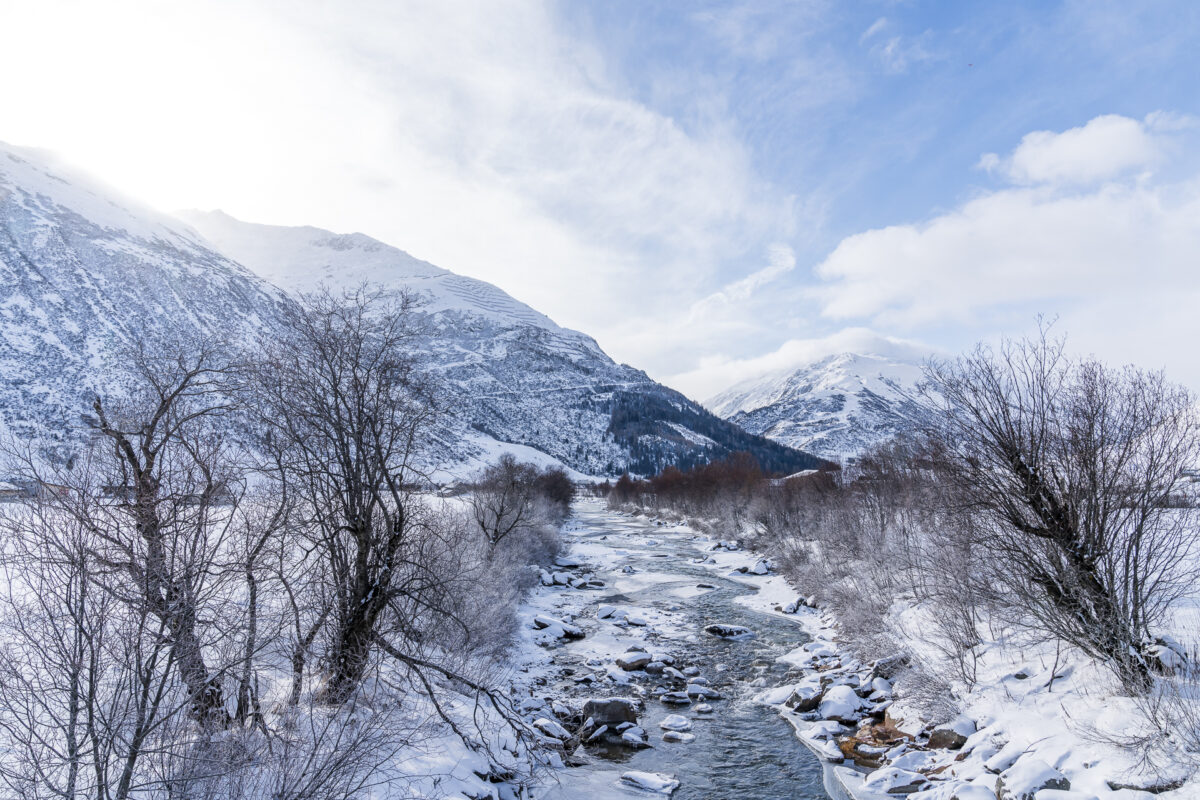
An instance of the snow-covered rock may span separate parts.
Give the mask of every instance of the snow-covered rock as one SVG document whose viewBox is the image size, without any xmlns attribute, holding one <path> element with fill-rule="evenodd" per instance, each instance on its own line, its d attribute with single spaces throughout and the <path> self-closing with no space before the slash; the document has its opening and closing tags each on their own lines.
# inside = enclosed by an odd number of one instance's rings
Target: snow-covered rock
<svg viewBox="0 0 1200 800">
<path fill-rule="evenodd" d="M 1035 796 L 1042 790 L 1048 789 L 1061 790 L 1069 790 L 1071 786 L 1070 781 L 1060 772 L 1041 759 L 1030 757 L 1020 759 L 1012 766 L 1001 774 L 997 793 L 1000 800 L 1035 800 Z"/>
<path fill-rule="evenodd" d="M 585 718 L 590 718 L 598 725 L 619 725 L 625 723 L 637 723 L 638 700 L 630 698 L 613 697 L 615 698 L 592 699 L 585 702 L 582 713 Z"/>
<path fill-rule="evenodd" d="M 672 731 L 688 731 L 692 729 L 692 723 L 686 717 L 676 714 L 671 714 L 660 721 L 659 725 L 663 730 Z"/>
<path fill-rule="evenodd" d="M 754 636 L 754 632 L 743 626 L 721 623 L 713 623 L 705 626 L 704 631 L 709 634 L 720 638 L 731 639 L 749 638 Z"/>
<path fill-rule="evenodd" d="M 929 782 L 925 775 L 889 766 L 877 770 L 869 774 L 864 781 L 863 787 L 869 791 L 888 794 L 899 794 L 906 795 L 920 790 L 926 786 Z"/>
<path fill-rule="evenodd" d="M 947 724 L 936 728 L 930 735 L 928 744 L 931 749 L 945 749 L 956 750 L 962 748 L 966 743 L 969 737 L 976 732 L 976 726 L 973 720 L 964 716 L 960 716 Z"/>
<path fill-rule="evenodd" d="M 817 710 L 821 717 L 827 720 L 833 720 L 850 725 L 855 723 L 866 704 L 851 687 L 844 685 L 830 687 L 822 697 Z"/>
<path fill-rule="evenodd" d="M 549 737 L 557 740 L 564 741 L 570 738 L 570 734 L 562 725 L 555 721 L 547 718 L 539 718 L 532 723 L 534 727 L 540 732 Z"/>
<path fill-rule="evenodd" d="M 649 653 L 643 652 L 630 651 L 617 658 L 615 662 L 617 666 L 626 671 L 633 671 L 642 669 L 652 662 L 652 657 Z"/>
<path fill-rule="evenodd" d="M 666 795 L 673 793 L 681 783 L 672 775 L 638 771 L 629 771 L 622 774 L 620 779 L 623 783 L 643 791 Z"/>
<path fill-rule="evenodd" d="M 713 688 L 697 683 L 692 683 L 687 685 L 684 691 L 689 698 L 702 700 L 722 699 L 721 693 Z"/>
</svg>

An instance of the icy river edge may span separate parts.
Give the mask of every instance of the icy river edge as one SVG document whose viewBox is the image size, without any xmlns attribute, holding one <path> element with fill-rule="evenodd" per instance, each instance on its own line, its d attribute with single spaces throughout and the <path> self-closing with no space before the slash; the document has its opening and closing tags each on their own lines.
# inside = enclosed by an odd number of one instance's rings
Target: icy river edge
<svg viewBox="0 0 1200 800">
<path fill-rule="evenodd" d="M 728 548 L 684 525 L 668 525 L 607 510 L 601 501 L 582 500 L 564 533 L 565 549 L 557 572 L 548 572 L 522 612 L 526 621 L 516 659 L 517 685 L 527 717 L 552 738 L 564 739 L 565 758 L 576 766 L 553 771 L 550 783 L 537 795 L 542 799 L 647 797 L 646 791 L 674 792 L 676 800 L 711 797 L 804 800 L 847 800 L 847 783 L 859 799 L 885 797 L 861 789 L 861 772 L 825 761 L 836 724 L 816 727 L 783 704 L 795 687 L 837 657 L 830 643 L 832 633 L 815 610 L 805 608 L 782 577 L 765 572 L 754 554 Z M 602 720 L 585 729 L 584 703 L 591 698 L 626 697 L 638 701 L 636 724 L 602 730 Z M 729 631 L 705 632 L 710 625 L 732 625 Z M 862 711 L 871 704 L 864 699 L 846 714 Z"/>
</svg>

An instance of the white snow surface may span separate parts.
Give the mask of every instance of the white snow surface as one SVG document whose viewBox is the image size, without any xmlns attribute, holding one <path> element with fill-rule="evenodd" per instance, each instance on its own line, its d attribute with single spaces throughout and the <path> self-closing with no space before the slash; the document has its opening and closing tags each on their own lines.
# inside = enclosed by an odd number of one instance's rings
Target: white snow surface
<svg viewBox="0 0 1200 800">
<path fill-rule="evenodd" d="M 293 292 L 309 292 L 323 286 L 352 287 L 362 283 L 396 286 L 401 284 L 425 296 L 429 313 L 451 310 L 465 311 L 505 324 L 532 325 L 587 344 L 598 352 L 596 344 L 581 334 L 561 328 L 548 317 L 519 302 L 492 284 L 454 273 L 414 257 L 404 251 L 360 233 L 338 234 L 310 226 L 290 227 L 244 223 L 221 211 L 184 211 L 177 214 L 219 250 L 276 285 Z"/>
</svg>

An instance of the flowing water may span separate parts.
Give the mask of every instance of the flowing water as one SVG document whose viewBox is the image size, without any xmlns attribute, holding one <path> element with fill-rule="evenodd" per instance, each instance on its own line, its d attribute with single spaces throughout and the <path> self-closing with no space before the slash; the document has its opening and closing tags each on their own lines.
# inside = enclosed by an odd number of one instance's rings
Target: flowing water
<svg viewBox="0 0 1200 800">
<path fill-rule="evenodd" d="M 725 699 L 712 701 L 712 715 L 665 705 L 649 694 L 639 724 L 649 732 L 652 749 L 632 750 L 621 747 L 589 747 L 575 754 L 586 763 L 559 773 L 560 785 L 547 794 L 547 799 L 628 797 L 646 794 L 619 787 L 620 772 L 631 770 L 672 774 L 682 783 L 673 796 L 678 800 L 828 800 L 824 771 L 816 757 L 796 738 L 790 725 L 770 708 L 750 702 L 755 692 L 789 682 L 789 666 L 775 660 L 809 640 L 802 628 L 791 620 L 755 612 L 734 599 L 754 591 L 745 580 L 735 581 L 695 561 L 704 557 L 708 543 L 685 530 L 656 526 L 653 522 L 611 513 L 595 502 L 578 503 L 574 522 L 567 534 L 574 553 L 591 563 L 608 588 L 596 591 L 567 590 L 576 604 L 577 623 L 593 623 L 596 608 L 605 604 L 646 610 L 651 619 L 668 623 L 651 625 L 646 650 L 671 653 L 679 663 L 696 666 Z M 619 653 L 642 632 L 637 629 L 617 629 L 597 620 L 586 638 L 554 650 L 555 664 L 572 666 L 573 673 L 552 684 L 552 691 L 575 696 L 632 695 L 632 690 L 583 689 L 574 683 L 587 656 L 597 653 L 598 640 L 615 633 L 609 658 Z M 667 714 L 681 714 L 692 722 L 695 739 L 692 743 L 663 743 L 659 723 Z M 725 640 L 703 633 L 704 625 L 716 622 L 745 626 L 755 632 L 753 639 Z M 650 694 L 661 681 L 638 676 L 634 682 Z M 625 565 L 637 572 L 623 573 Z"/>
</svg>

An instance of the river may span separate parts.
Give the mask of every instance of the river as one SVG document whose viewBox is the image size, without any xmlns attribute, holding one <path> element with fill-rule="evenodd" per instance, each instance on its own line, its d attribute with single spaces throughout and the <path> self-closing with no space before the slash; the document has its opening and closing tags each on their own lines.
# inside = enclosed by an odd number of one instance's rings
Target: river
<svg viewBox="0 0 1200 800">
<path fill-rule="evenodd" d="M 606 585 L 602 589 L 539 588 L 531 611 L 566 619 L 586 632 L 583 639 L 554 641 L 548 650 L 531 643 L 525 668 L 538 682 L 532 693 L 559 698 L 644 696 L 646 709 L 638 722 L 649 734 L 650 748 L 638 750 L 608 746 L 588 746 L 572 754 L 581 765 L 557 771 L 542 800 L 596 800 L 648 796 L 621 784 L 621 773 L 632 770 L 672 775 L 681 782 L 673 797 L 677 800 L 828 800 L 825 771 L 816 757 L 796 738 L 790 725 L 772 709 L 752 702 L 754 694 L 789 681 L 795 669 L 780 658 L 810 639 L 796 619 L 755 610 L 746 601 L 767 580 L 702 563 L 710 554 L 711 541 L 682 526 L 669 526 L 609 511 L 594 499 L 578 502 L 565 532 L 564 574 L 592 574 Z M 653 694 L 664 682 L 660 677 L 621 670 L 612 662 L 632 645 L 674 659 L 676 668 L 694 667 L 724 698 L 712 701 L 713 713 L 664 705 Z M 664 743 L 659 723 L 669 714 L 680 714 L 692 722 L 691 743 Z M 755 636 L 730 641 L 704 633 L 704 626 L 716 622 L 745 626 Z M 598 619 L 599 609 L 618 608 L 616 617 Z"/>
</svg>

